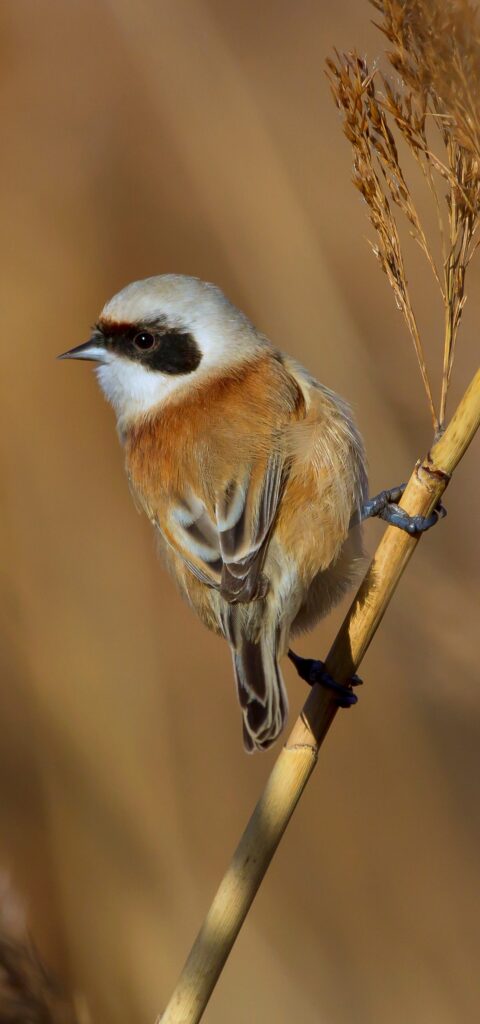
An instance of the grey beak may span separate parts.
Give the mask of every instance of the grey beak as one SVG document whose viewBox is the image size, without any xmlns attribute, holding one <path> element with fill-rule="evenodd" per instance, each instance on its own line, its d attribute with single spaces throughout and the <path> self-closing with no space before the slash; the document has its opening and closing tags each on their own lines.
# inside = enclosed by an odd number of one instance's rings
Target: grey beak
<svg viewBox="0 0 480 1024">
<path fill-rule="evenodd" d="M 86 342 L 75 347 L 59 355 L 57 359 L 80 359 L 101 362 L 107 362 L 107 354 L 106 350 L 97 337 L 93 337 Z"/>
</svg>

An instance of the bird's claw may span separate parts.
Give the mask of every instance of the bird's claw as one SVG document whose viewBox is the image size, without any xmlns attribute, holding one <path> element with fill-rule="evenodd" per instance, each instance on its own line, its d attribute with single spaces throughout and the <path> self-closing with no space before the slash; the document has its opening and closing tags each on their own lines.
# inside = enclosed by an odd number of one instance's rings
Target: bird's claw
<svg viewBox="0 0 480 1024">
<path fill-rule="evenodd" d="M 385 490 L 367 501 L 363 506 L 361 516 L 362 520 L 371 517 L 380 517 L 389 524 L 397 527 L 414 536 L 429 529 L 436 524 L 438 520 L 446 516 L 447 512 L 440 501 L 430 515 L 426 517 L 418 515 L 411 516 L 398 505 L 406 486 L 404 483 L 398 487 Z"/>
<path fill-rule="evenodd" d="M 337 702 L 340 707 L 350 707 L 356 703 L 358 699 L 351 688 L 362 684 L 363 680 L 355 673 L 345 684 L 338 683 L 327 670 L 323 661 L 314 659 L 303 658 L 290 649 L 287 655 L 294 665 L 300 677 L 306 681 L 310 686 L 321 685 L 333 691 L 337 697 Z"/>
</svg>

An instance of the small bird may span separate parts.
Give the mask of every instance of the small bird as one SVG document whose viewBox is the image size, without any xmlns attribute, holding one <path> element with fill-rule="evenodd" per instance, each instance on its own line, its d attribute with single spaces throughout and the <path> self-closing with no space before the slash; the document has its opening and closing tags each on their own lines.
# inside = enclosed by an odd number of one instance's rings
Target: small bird
<svg viewBox="0 0 480 1024">
<path fill-rule="evenodd" d="M 309 629 L 337 603 L 362 569 L 361 517 L 368 491 L 364 446 L 348 405 L 294 360 L 274 347 L 216 286 L 188 276 L 162 275 L 131 283 L 106 303 L 89 340 L 59 357 L 96 360 L 99 385 L 116 412 L 119 435 L 125 450 L 127 475 L 134 498 L 156 528 L 168 566 L 181 591 L 203 622 L 230 643 L 246 750 L 266 749 L 276 740 L 286 720 L 288 704 L 278 660 L 289 651 L 290 637 Z M 289 652 L 299 669 L 301 659 Z"/>
</svg>

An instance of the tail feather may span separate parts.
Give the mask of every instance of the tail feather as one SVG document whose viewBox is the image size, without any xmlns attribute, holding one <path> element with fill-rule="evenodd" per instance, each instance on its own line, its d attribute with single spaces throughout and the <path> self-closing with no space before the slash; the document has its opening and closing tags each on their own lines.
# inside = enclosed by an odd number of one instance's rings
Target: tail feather
<svg viewBox="0 0 480 1024">
<path fill-rule="evenodd" d="M 277 738 L 283 727 L 288 711 L 287 697 L 277 660 L 276 644 L 272 636 L 263 636 L 256 642 L 240 635 L 232 651 L 237 691 L 243 717 L 243 730 L 244 744 L 247 751 L 251 752 L 256 749 L 267 749 Z"/>
</svg>

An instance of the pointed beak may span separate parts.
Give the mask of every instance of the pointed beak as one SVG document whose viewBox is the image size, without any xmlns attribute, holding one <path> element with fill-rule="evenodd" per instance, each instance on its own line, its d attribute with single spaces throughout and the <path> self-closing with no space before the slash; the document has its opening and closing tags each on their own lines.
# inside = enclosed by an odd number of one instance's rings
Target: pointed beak
<svg viewBox="0 0 480 1024">
<path fill-rule="evenodd" d="M 86 342 L 67 351 L 56 357 L 59 359 L 79 359 L 95 361 L 102 363 L 107 362 L 107 353 L 105 347 L 101 342 L 98 337 L 93 337 Z"/>
</svg>

